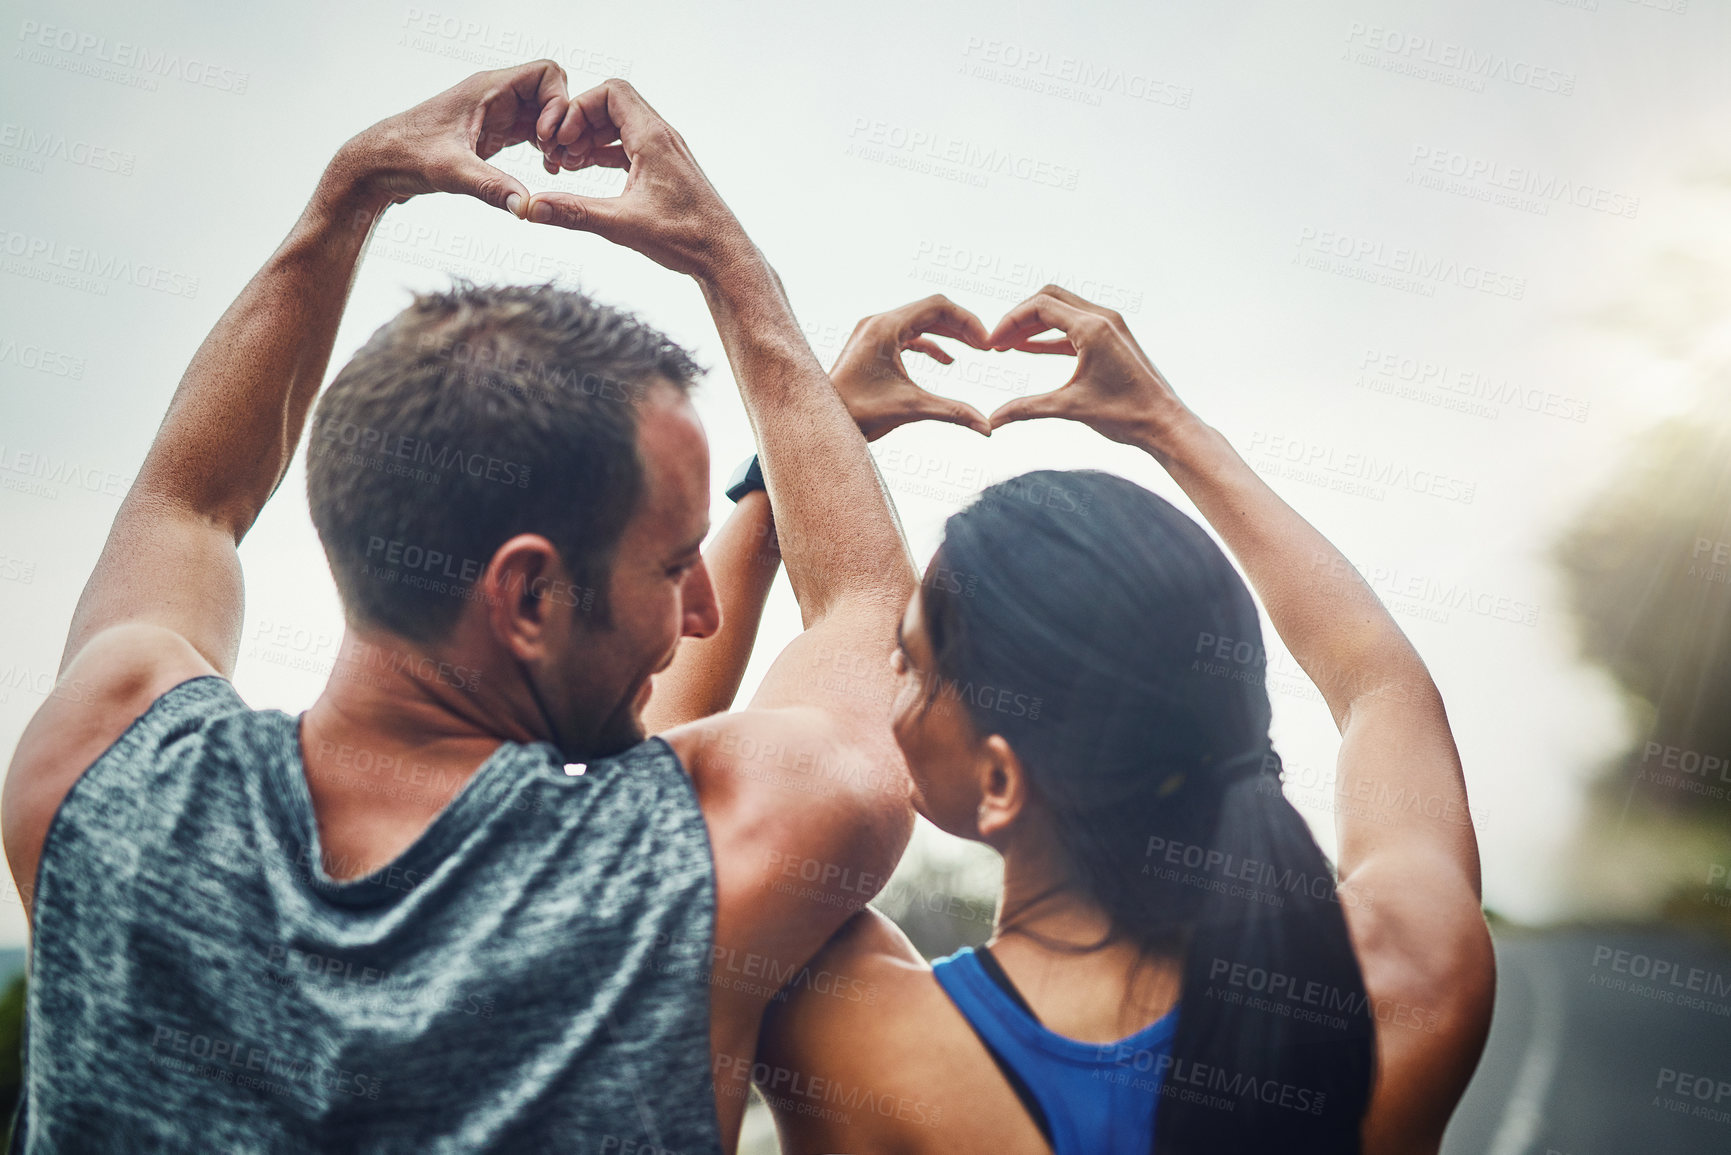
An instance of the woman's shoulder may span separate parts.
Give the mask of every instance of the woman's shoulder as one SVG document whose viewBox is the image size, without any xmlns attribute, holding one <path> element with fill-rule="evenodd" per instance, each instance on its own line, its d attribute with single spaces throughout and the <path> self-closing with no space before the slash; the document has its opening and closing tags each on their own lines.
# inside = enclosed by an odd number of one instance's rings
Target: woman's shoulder
<svg viewBox="0 0 1731 1155">
<path fill-rule="evenodd" d="M 869 907 L 857 912 L 789 983 L 769 1008 L 764 1034 L 766 1051 L 772 1042 L 787 1050 L 805 1050 L 801 1043 L 814 1042 L 854 1020 L 871 1019 L 877 1024 L 870 1037 L 879 1039 L 900 1015 L 884 1013 L 885 1008 L 906 1009 L 942 994 L 931 978 L 931 968 L 903 931 L 888 917 Z"/>
<path fill-rule="evenodd" d="M 810 963 L 808 973 L 790 985 L 787 998 L 772 1003 L 764 1027 L 755 1077 L 776 1118 L 784 1153 L 860 1150 L 911 1152 L 972 1149 L 983 1135 L 992 1149 L 1006 1153 L 1046 1150 L 1037 1132 L 981 1044 L 935 980 L 930 966 L 895 922 L 869 908 L 855 915 Z"/>
</svg>

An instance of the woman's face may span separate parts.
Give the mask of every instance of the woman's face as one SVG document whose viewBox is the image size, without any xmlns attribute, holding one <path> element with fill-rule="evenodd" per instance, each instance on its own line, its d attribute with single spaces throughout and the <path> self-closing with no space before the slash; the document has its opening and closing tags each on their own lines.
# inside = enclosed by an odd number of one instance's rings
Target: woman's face
<svg viewBox="0 0 1731 1155">
<path fill-rule="evenodd" d="M 922 609 L 923 589 L 916 588 L 901 620 L 897 649 L 891 659 L 899 678 L 892 725 L 915 787 L 914 804 L 920 813 L 944 831 L 968 839 L 979 839 L 976 815 L 982 796 L 978 774 L 982 740 L 955 689 L 938 675 Z"/>
</svg>

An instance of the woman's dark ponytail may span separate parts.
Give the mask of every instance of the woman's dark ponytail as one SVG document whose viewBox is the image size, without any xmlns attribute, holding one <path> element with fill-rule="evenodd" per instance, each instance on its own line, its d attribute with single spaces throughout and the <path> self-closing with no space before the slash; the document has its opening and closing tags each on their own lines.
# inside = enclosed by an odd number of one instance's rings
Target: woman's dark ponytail
<svg viewBox="0 0 1731 1155">
<path fill-rule="evenodd" d="M 1329 865 L 1302 818 L 1280 791 L 1278 777 L 1260 774 L 1240 779 L 1226 789 L 1208 849 L 1213 855 L 1209 887 L 1185 949 L 1179 1019 L 1157 1113 L 1154 1155 L 1280 1151 L 1294 1155 L 1357 1152 L 1372 1079 L 1374 1022 Z"/>
<path fill-rule="evenodd" d="M 964 702 L 978 731 L 1007 738 L 1028 773 L 1080 887 L 1111 916 L 1113 935 L 1183 962 L 1177 1031 L 1169 1055 L 1123 1055 L 1132 1077 L 1160 1084 L 1153 1154 L 1357 1152 L 1374 1062 L 1374 1020 L 1327 860 L 1280 788 L 1280 761 L 1267 742 L 1270 717 L 1259 617 L 1247 587 L 1211 537 L 1169 503 L 1125 479 L 1094 471 L 1039 471 L 998 483 L 950 521 L 921 593 L 941 692 Z"/>
</svg>

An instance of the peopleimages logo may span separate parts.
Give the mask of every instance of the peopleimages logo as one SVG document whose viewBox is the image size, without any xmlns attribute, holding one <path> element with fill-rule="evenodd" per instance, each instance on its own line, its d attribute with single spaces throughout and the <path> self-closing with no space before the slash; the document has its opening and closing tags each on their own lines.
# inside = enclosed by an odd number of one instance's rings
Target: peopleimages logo
<svg viewBox="0 0 1731 1155">
<path fill-rule="evenodd" d="M 70 287 L 106 296 L 108 283 L 120 283 L 191 299 L 196 297 L 199 285 L 198 278 L 161 266 L 136 261 L 112 252 L 104 252 L 90 246 L 64 245 L 56 239 L 0 228 L 0 257 L 17 259 L 0 262 L 0 271 L 44 281 L 53 280 L 57 273 L 69 274 L 72 279 L 64 282 Z"/>
<path fill-rule="evenodd" d="M 1485 51 L 1428 36 L 1356 21 L 1350 23 L 1346 39 L 1350 51 L 1354 48 L 1368 49 L 1371 56 L 1358 62 L 1376 64 L 1389 70 L 1481 91 L 1486 81 L 1495 80 L 1564 96 L 1574 94 L 1576 75 L 1491 51 Z"/>
<path fill-rule="evenodd" d="M 0 162 L 10 167 L 26 167 L 39 172 L 44 170 L 46 160 L 55 160 L 72 165 L 125 176 L 132 175 L 137 160 L 133 154 L 61 133 L 41 130 L 8 121 L 0 123 L 0 148 L 18 155 L 19 164 L 7 158 Z"/>
<path fill-rule="evenodd" d="M 1492 270 L 1478 264 L 1427 253 L 1413 246 L 1389 245 L 1380 240 L 1341 231 L 1304 226 L 1300 231 L 1293 263 L 1434 296 L 1437 284 L 1446 284 L 1511 300 L 1523 300 L 1527 283 L 1526 278 Z"/>
<path fill-rule="evenodd" d="M 1546 216 L 1553 202 L 1629 219 L 1636 218 L 1641 199 L 1592 184 L 1574 181 L 1530 166 L 1509 165 L 1497 159 L 1474 155 L 1442 147 L 1415 144 L 1409 162 L 1408 183 L 1473 197 Z"/>
<path fill-rule="evenodd" d="M 529 465 L 510 461 L 462 447 L 436 444 L 430 441 L 334 417 L 314 424 L 313 434 L 327 444 L 318 451 L 323 452 L 340 447 L 356 451 L 353 457 L 354 464 L 370 465 L 388 458 L 428 468 L 435 483 L 448 471 L 520 488 L 528 488 L 532 471 Z"/>
<path fill-rule="evenodd" d="M 43 24 L 29 19 L 21 21 L 15 58 L 154 91 L 157 79 L 172 79 L 237 95 L 246 94 L 250 73 L 203 61 L 197 58 L 63 26 Z"/>
<path fill-rule="evenodd" d="M 855 116 L 850 131 L 847 153 L 860 158 L 926 172 L 929 165 L 950 166 L 969 183 L 984 187 L 991 176 L 1001 176 L 1066 190 L 1075 190 L 1079 177 L 1079 169 L 1003 147 L 984 145 L 935 130 L 891 122 L 865 116 Z"/>
<path fill-rule="evenodd" d="M 405 11 L 399 45 L 471 63 L 496 66 L 502 63 L 544 58 L 555 60 L 570 72 L 628 78 L 633 68 L 632 60 L 583 44 L 567 42 L 538 28 L 520 28 L 463 18 L 457 15 L 410 6 Z"/>
<path fill-rule="evenodd" d="M 86 363 L 84 358 L 27 341 L 21 342 L 16 338 L 0 335 L 0 364 L 13 364 L 25 369 L 74 380 L 83 379 Z"/>
<path fill-rule="evenodd" d="M 1181 109 L 1188 109 L 1194 91 L 1190 87 L 1157 78 L 1153 72 L 1122 68 L 1050 51 L 1046 48 L 969 35 L 962 54 L 968 62 L 962 66 L 962 74 L 1093 106 L 1100 105 L 1105 94 Z"/>
<path fill-rule="evenodd" d="M 1582 423 L 1589 418 L 1591 401 L 1513 382 L 1507 377 L 1471 367 L 1450 365 L 1446 361 L 1367 347 L 1361 357 L 1358 376 L 1354 382 L 1357 387 L 1495 421 L 1503 411 L 1519 411 Z"/>
</svg>

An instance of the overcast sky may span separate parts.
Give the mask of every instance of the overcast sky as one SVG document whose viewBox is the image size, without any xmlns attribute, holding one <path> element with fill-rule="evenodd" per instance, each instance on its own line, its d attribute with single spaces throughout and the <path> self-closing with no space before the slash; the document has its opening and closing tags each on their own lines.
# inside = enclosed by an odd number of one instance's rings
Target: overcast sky
<svg viewBox="0 0 1731 1155">
<path fill-rule="evenodd" d="M 297 3 L 293 5 L 5 3 L 0 83 L 0 754 L 7 754 L 51 681 L 73 604 L 182 369 L 204 334 L 289 227 L 331 151 L 352 133 L 481 69 L 551 54 L 583 85 L 624 74 L 673 122 L 778 269 L 826 365 L 857 318 L 941 289 L 990 323 L 1050 279 L 1117 307 L 1176 388 L 1386 593 L 1444 691 L 1465 762 L 1492 906 L 1533 919 L 1568 909 L 1553 861 L 1579 818 L 1582 781 L 1628 737 L 1605 678 L 1578 665 L 1549 545 L 1604 483 L 1630 433 L 1693 402 L 1703 349 L 1726 353 L 1725 331 L 1669 349 L 1607 318 L 1672 316 L 1667 254 L 1726 254 L 1731 223 L 1711 212 L 1725 181 L 1731 5 L 1701 0 L 1236 3 L 670 4 Z M 717 525 L 727 513 L 719 485 L 752 445 L 721 350 L 693 285 L 597 238 L 533 227 L 468 200 L 426 198 L 389 211 L 359 277 L 333 366 L 420 289 L 459 274 L 490 281 L 562 280 L 644 313 L 714 367 L 698 403 L 712 440 Z M 236 684 L 253 706 L 303 710 L 317 695 L 341 630 L 337 601 L 308 519 L 299 462 L 243 547 L 249 624 Z M 987 482 L 1033 468 L 1107 467 L 1183 501 L 1150 459 L 1047 421 L 983 438 L 947 426 L 902 430 L 874 446 L 922 563 L 948 515 Z M 1337 740 L 1325 709 L 1294 678 L 1275 676 L 1276 730 L 1295 796 L 1333 848 L 1326 798 Z M 1063 380 L 1059 361 L 961 352 L 956 367 L 920 378 L 983 409 Z M 799 619 L 784 581 L 776 592 L 747 688 Z M 24 940 L 16 904 L 0 906 L 0 945 Z M 538 188 L 549 184 L 523 155 L 502 160 Z"/>
</svg>

